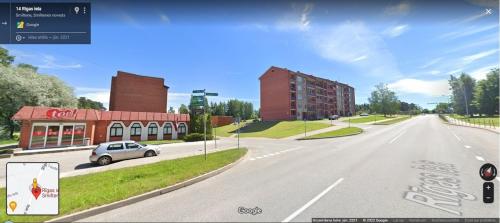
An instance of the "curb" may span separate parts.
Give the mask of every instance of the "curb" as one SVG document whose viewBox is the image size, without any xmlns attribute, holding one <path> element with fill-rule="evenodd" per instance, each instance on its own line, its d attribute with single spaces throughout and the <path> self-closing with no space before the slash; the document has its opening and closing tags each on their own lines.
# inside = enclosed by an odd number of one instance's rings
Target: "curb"
<svg viewBox="0 0 500 223">
<path fill-rule="evenodd" d="M 182 188 L 202 181 L 217 175 L 231 168 L 246 158 L 248 154 L 248 149 L 247 153 L 236 161 L 213 171 L 204 174 L 182 182 L 163 188 L 142 194 L 131 197 L 124 200 L 118 201 L 108 204 L 92 208 L 82 211 L 49 220 L 44 222 L 73 222 L 112 210 L 139 202 L 148 199 L 168 193 Z"/>
<path fill-rule="evenodd" d="M 446 122 L 444 123 L 450 125 L 459 126 L 473 128 L 486 130 L 492 132 L 499 134 L 500 134 L 500 132 L 487 128 L 478 127 L 476 126 L 460 125 L 448 122 Z"/>
<path fill-rule="evenodd" d="M 360 132 L 346 135 L 338 136 L 325 137 L 321 138 L 300 138 L 295 140 L 317 140 L 322 139 L 337 138 L 345 137 L 350 136 L 358 135 L 364 132 L 362 129 Z"/>
<path fill-rule="evenodd" d="M 93 147 L 87 147 L 79 148 L 64 150 L 55 150 L 57 149 L 51 150 L 36 151 L 30 152 L 15 152 L 14 151 L 13 156 L 19 156 L 34 155 L 52 153 L 57 153 L 70 152 L 86 150 L 91 150 L 96 148 L 96 146 L 91 146 Z"/>
</svg>

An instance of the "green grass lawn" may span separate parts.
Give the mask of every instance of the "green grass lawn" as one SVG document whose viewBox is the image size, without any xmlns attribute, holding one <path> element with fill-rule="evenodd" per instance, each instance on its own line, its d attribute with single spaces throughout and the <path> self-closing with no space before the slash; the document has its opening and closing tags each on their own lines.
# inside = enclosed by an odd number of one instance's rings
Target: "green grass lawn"
<svg viewBox="0 0 500 223">
<path fill-rule="evenodd" d="M 364 131 L 360 128 L 356 127 L 347 127 L 343 128 L 318 134 L 309 136 L 300 139 L 315 139 L 330 138 L 346 136 L 362 133 L 360 132 Z"/>
<path fill-rule="evenodd" d="M 208 158 L 205 162 L 203 155 L 194 156 L 180 159 L 162 161 L 155 163 L 84 175 L 64 178 L 60 179 L 60 203 L 59 216 L 6 216 L 5 205 L 0 205 L 0 210 L 2 214 L 0 217 L 0 222 L 4 222 L 8 220 L 15 222 L 39 222 L 102 205 L 107 204 L 158 189 L 173 185 L 222 167 L 235 161 L 247 153 L 247 149 L 232 149 L 208 154 Z M 0 188 L 0 204 L 5 204 L 6 194 L 5 188 Z"/>
<path fill-rule="evenodd" d="M 394 118 L 380 122 L 373 123 L 376 125 L 388 125 L 400 122 L 411 118 L 413 116 L 400 116 L 396 118 Z"/>
<path fill-rule="evenodd" d="M 352 123 L 364 123 L 377 121 L 389 119 L 395 118 L 397 116 L 391 116 L 384 117 L 384 115 L 368 115 L 370 116 L 360 117 L 359 118 L 355 117 L 351 118 L 350 121 Z M 344 122 L 349 122 L 348 119 L 343 119 Z"/>
<path fill-rule="evenodd" d="M 499 127 L 500 119 L 500 117 L 498 116 L 489 117 L 483 116 L 485 117 L 479 117 L 467 118 L 461 115 L 455 114 L 451 115 L 449 115 L 450 117 L 461 120 L 462 121 L 476 125 L 484 125 L 488 127 L 490 126 L 494 126 Z"/>
<path fill-rule="evenodd" d="M 0 145 L 4 145 L 9 144 L 18 143 L 18 140 L 14 139 L 0 139 Z"/>
<path fill-rule="evenodd" d="M 183 140 L 179 140 L 175 139 L 176 140 L 157 140 L 143 141 L 139 142 L 140 144 L 157 145 L 166 144 L 179 143 L 184 142 Z"/>
<path fill-rule="evenodd" d="M 282 138 L 296 135 L 304 132 L 304 121 L 297 120 L 295 121 L 277 121 L 255 122 L 249 123 L 244 126 L 240 128 L 240 137 L 254 137 L 277 138 Z M 230 126 L 225 126 L 217 128 L 217 136 L 229 136 L 237 133 L 237 126 L 232 125 Z M 332 126 L 322 121 L 307 121 L 306 125 L 307 131 L 312 131 Z"/>
</svg>

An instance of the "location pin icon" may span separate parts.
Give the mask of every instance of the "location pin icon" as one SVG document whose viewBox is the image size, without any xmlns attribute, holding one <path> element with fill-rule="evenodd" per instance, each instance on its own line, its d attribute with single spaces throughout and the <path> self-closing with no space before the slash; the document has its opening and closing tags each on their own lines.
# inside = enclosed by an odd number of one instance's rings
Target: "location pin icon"
<svg viewBox="0 0 500 223">
<path fill-rule="evenodd" d="M 16 210 L 17 204 L 15 201 L 11 201 L 9 204 L 10 209 L 11 207 L 12 212 L 14 212 L 15 208 Z"/>
</svg>

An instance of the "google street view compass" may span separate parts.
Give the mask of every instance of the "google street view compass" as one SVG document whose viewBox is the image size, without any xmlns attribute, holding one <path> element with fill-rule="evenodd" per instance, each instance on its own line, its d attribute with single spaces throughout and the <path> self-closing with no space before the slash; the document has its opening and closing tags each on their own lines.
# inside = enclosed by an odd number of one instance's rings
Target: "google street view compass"
<svg viewBox="0 0 500 223">
<path fill-rule="evenodd" d="M 492 181 L 490 180 L 496 179 L 495 178 L 497 174 L 497 170 L 495 166 L 493 164 L 487 163 L 488 164 L 484 164 L 480 169 L 479 173 L 482 179 L 486 181 Z"/>
</svg>

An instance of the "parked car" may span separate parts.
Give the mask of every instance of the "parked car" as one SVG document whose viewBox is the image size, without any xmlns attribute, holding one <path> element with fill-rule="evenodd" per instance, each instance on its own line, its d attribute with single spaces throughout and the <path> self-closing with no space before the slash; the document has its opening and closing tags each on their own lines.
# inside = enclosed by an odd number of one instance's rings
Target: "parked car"
<svg viewBox="0 0 500 223">
<path fill-rule="evenodd" d="M 369 116 L 369 114 L 365 113 L 361 113 L 360 116 Z"/>
<path fill-rule="evenodd" d="M 339 119 L 340 116 L 338 115 L 331 115 L 330 117 L 329 115 L 329 120 L 335 120 Z"/>
<path fill-rule="evenodd" d="M 143 157 L 151 157 L 160 154 L 160 150 L 158 146 L 150 145 L 143 145 L 138 143 L 134 141 L 116 141 L 112 142 L 101 143 L 96 149 L 92 150 L 92 154 L 89 158 L 90 162 L 99 164 L 100 165 L 107 165 L 114 161 Z"/>
</svg>

